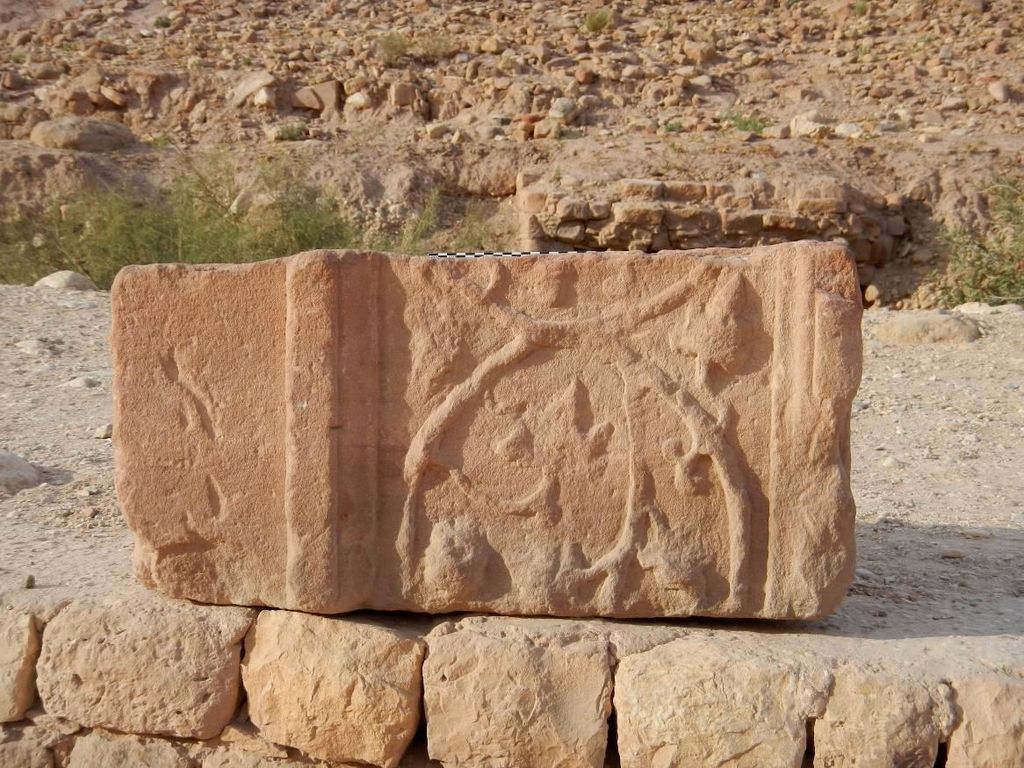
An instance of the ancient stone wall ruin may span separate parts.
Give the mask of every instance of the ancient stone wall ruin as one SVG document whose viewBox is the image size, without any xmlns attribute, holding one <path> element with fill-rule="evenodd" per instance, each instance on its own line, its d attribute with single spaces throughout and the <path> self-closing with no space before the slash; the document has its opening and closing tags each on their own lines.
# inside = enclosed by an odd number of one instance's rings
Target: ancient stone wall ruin
<svg viewBox="0 0 1024 768">
<path fill-rule="evenodd" d="M 711 182 L 666 178 L 628 179 L 606 184 L 591 180 L 585 182 L 533 172 L 521 172 L 517 179 L 516 205 L 520 219 L 520 243 L 526 250 L 637 250 L 646 252 L 716 246 L 743 247 L 808 239 L 840 242 L 848 246 L 856 259 L 861 286 L 869 285 L 876 269 L 905 254 L 901 243 L 910 230 L 899 199 L 863 192 L 830 176 L 787 178 L 754 178 Z"/>
<path fill-rule="evenodd" d="M 383 616 L 326 617 L 286 611 L 200 606 L 143 592 L 111 598 L 55 598 L 44 589 L 5 594 L 0 623 L 0 763 L 4 768 L 140 766 L 155 768 L 287 768 L 365 764 L 384 768 L 442 766 L 628 766 L 771 766 L 936 765 L 940 753 L 947 768 L 1020 765 L 1024 759 L 1023 656 L 1011 637 L 869 640 L 799 632 L 785 633 L 661 624 L 488 617 L 414 619 Z"/>
</svg>

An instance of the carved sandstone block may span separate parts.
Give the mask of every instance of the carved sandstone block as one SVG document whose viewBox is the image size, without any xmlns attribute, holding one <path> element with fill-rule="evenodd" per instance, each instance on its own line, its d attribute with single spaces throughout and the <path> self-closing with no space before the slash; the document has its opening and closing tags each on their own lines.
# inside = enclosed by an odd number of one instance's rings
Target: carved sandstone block
<svg viewBox="0 0 1024 768">
<path fill-rule="evenodd" d="M 860 376 L 860 300 L 853 262 L 838 245 L 804 242 L 772 247 L 655 254 L 597 253 L 512 259 L 434 260 L 351 252 L 317 252 L 245 266 L 148 266 L 123 270 L 113 289 L 117 490 L 136 539 L 136 568 L 144 582 L 172 595 L 208 602 L 274 606 L 326 614 L 361 608 L 640 617 L 691 615 L 806 618 L 824 615 L 841 600 L 852 574 L 854 506 L 849 487 L 849 410 Z"/>
</svg>

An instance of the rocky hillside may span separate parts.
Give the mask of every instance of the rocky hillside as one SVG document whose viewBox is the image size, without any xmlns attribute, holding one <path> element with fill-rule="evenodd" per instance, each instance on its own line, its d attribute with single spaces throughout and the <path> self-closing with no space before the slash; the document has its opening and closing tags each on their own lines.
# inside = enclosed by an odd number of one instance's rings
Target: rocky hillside
<svg viewBox="0 0 1024 768">
<path fill-rule="evenodd" d="M 396 226 L 437 187 L 454 197 L 495 199 L 495 247 L 643 248 L 822 237 L 847 239 L 857 255 L 868 303 L 929 304 L 934 298 L 919 286 L 942 262 L 935 236 L 945 228 L 987 223 L 986 190 L 994 178 L 1020 171 L 1024 106 L 1024 16 L 1014 0 L 903 0 L 655 2 L 437 2 L 432 0 L 208 3 L 195 0 L 55 1 L 10 5 L 0 13 L 0 205 L 19 213 L 97 182 L 157 186 L 190 158 L 214 151 L 228 154 L 244 186 L 262 157 L 284 156 L 298 164 L 367 228 Z M 656 196 L 667 213 L 617 212 L 613 205 L 631 197 L 614 186 L 633 179 L 701 187 L 697 198 Z M 590 208 L 557 210 L 558 202 L 579 190 Z M 523 201 L 540 187 L 548 197 Z"/>
</svg>

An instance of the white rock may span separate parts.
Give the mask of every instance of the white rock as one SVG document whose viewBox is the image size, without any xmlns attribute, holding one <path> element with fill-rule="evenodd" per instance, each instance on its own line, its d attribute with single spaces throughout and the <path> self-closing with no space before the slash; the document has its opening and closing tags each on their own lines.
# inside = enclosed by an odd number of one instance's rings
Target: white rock
<svg viewBox="0 0 1024 768">
<path fill-rule="evenodd" d="M 953 312 L 969 315 L 986 315 L 1015 314 L 1024 313 L 1024 308 L 1019 304 L 1012 303 L 997 305 L 991 305 L 981 302 L 970 302 L 954 307 Z"/>
<path fill-rule="evenodd" d="M 10 493 L 38 485 L 41 481 L 39 473 L 34 466 L 15 454 L 0 449 L 0 488 Z"/>
<path fill-rule="evenodd" d="M 276 81 L 274 76 L 266 71 L 260 71 L 247 74 L 240 80 L 231 93 L 230 100 L 233 107 L 241 107 L 252 96 L 262 89 L 274 85 Z"/>
<path fill-rule="evenodd" d="M 264 86 L 258 89 L 253 96 L 253 104 L 258 107 L 269 109 L 275 109 L 277 105 L 277 98 L 276 93 L 272 88 Z"/>
<path fill-rule="evenodd" d="M 61 270 L 48 275 L 35 282 L 34 287 L 39 287 L 72 291 L 97 291 L 97 288 L 90 278 L 85 275 L 69 270 Z"/>
<path fill-rule="evenodd" d="M 821 117 L 817 111 L 813 111 L 799 114 L 793 117 L 790 123 L 790 132 L 793 137 L 801 137 L 817 139 L 826 138 L 832 133 L 832 128 Z"/>
<path fill-rule="evenodd" d="M 997 102 L 1003 103 L 1009 101 L 1011 98 L 1011 94 L 1007 84 L 1001 81 L 995 81 L 997 82 L 990 83 L 987 90 L 990 96 Z"/>
<path fill-rule="evenodd" d="M 857 123 L 839 123 L 834 128 L 835 135 L 844 138 L 854 139 L 863 137 L 865 132 L 862 126 Z"/>
<path fill-rule="evenodd" d="M 345 104 L 346 107 L 350 106 L 355 109 L 359 110 L 367 108 L 371 105 L 371 100 L 368 94 L 364 91 L 359 91 L 347 97 Z"/>
</svg>

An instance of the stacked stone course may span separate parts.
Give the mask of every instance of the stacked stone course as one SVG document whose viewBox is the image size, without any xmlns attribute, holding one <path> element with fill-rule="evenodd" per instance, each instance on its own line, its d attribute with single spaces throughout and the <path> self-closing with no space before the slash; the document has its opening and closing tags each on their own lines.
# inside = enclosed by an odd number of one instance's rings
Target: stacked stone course
<svg viewBox="0 0 1024 768">
<path fill-rule="evenodd" d="M 1024 758 L 1024 651 L 1012 637 L 868 640 L 799 631 L 786 633 L 665 624 L 476 616 L 459 619 L 345 616 L 328 618 L 286 611 L 201 606 L 141 592 L 119 597 L 73 599 L 48 622 L 8 608 L 0 622 L 0 700 L 21 702 L 0 727 L 0 763 L 4 768 L 134 766 L 157 768 L 291 768 L 298 765 L 416 767 L 439 763 L 448 766 L 577 766 L 601 768 L 617 754 L 622 766 L 773 766 L 934 765 L 941 748 L 950 768 L 1018 766 Z M 8 645 L 30 618 L 43 643 Z M 612 712 L 617 726 L 614 742 L 608 743 Z M 10 671 L 36 670 L 39 689 L 31 677 Z"/>
<path fill-rule="evenodd" d="M 717 246 L 744 247 L 809 239 L 840 242 L 849 247 L 857 263 L 861 285 L 869 285 L 876 269 L 905 254 L 904 241 L 911 231 L 899 201 L 859 190 L 832 177 L 802 177 L 798 180 L 748 178 L 729 183 L 663 179 L 626 179 L 605 185 L 592 181 L 576 184 L 536 172 L 521 172 L 517 178 L 516 206 L 520 216 L 521 246 L 531 250 L 637 250 L 647 252 Z"/>
</svg>

